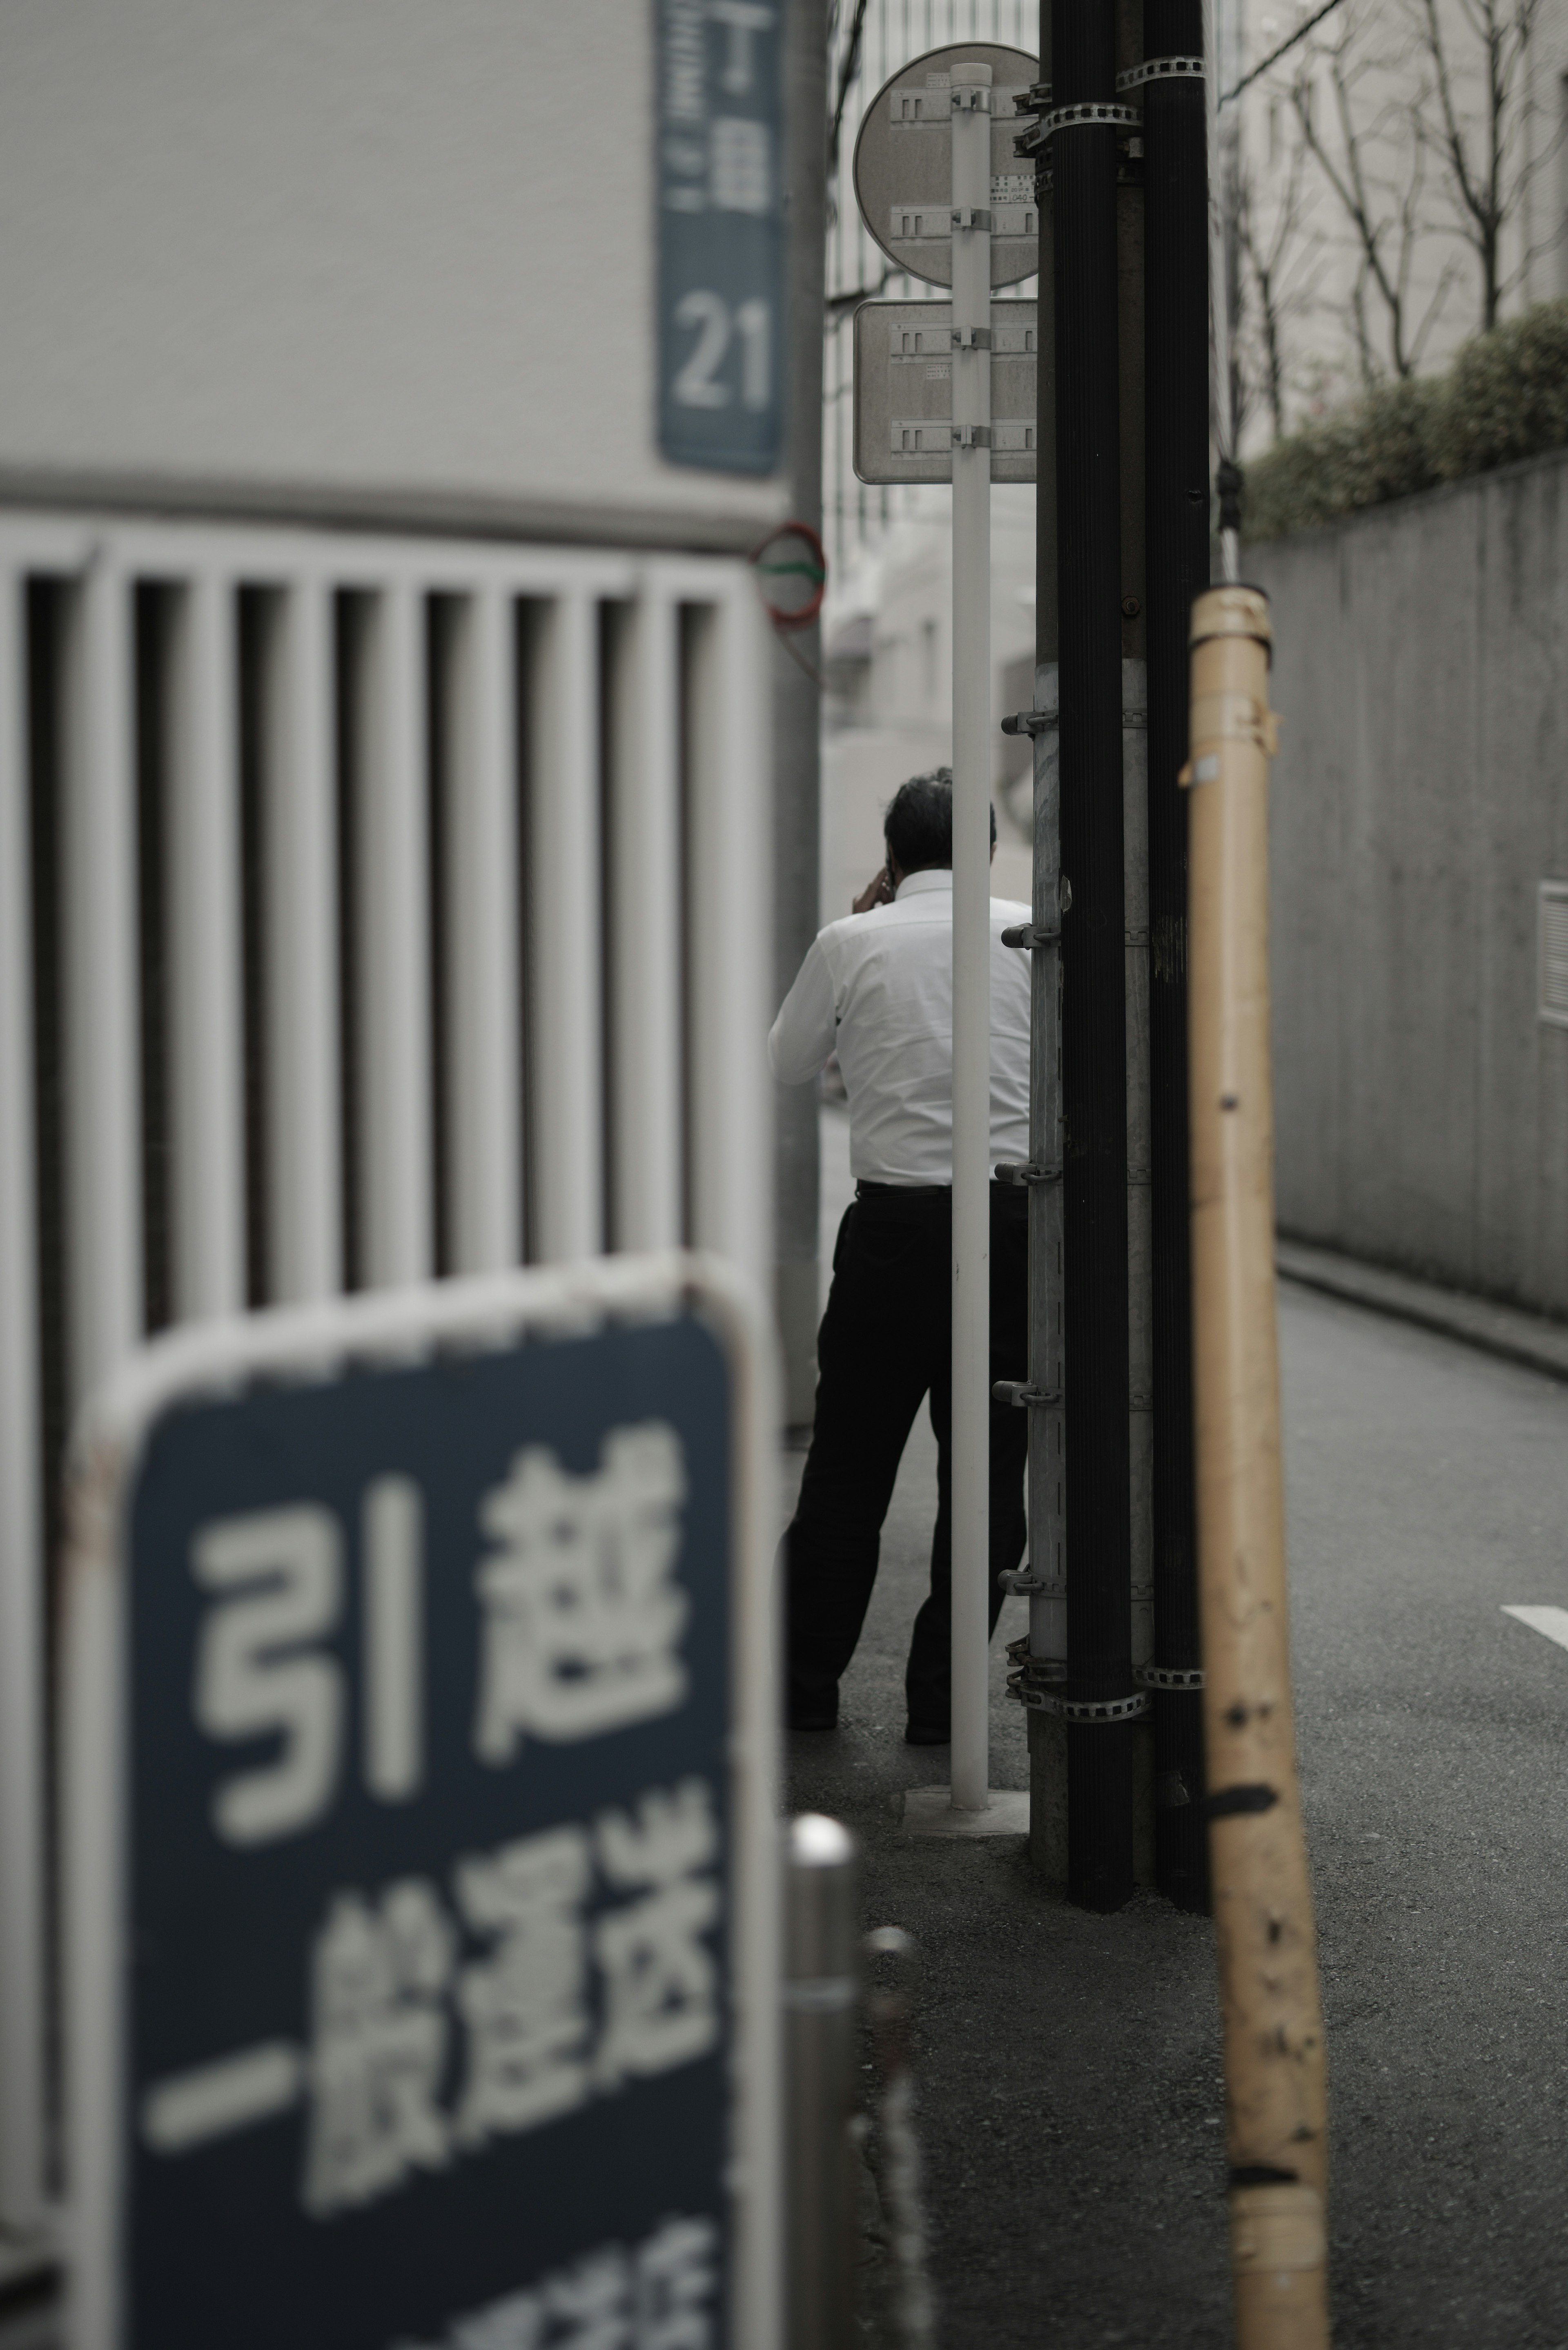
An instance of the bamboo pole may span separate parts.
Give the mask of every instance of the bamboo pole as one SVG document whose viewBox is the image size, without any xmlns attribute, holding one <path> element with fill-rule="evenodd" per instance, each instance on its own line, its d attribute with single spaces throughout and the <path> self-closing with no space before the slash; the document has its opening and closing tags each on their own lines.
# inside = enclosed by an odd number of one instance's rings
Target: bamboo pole
<svg viewBox="0 0 1568 2350">
<path fill-rule="evenodd" d="M 1324 2235 L 1326 2137 L 1323 2041 L 1311 1900 L 1297 1782 L 1288 1648 L 1273 1258 L 1272 1125 L 1269 1035 L 1267 785 L 1276 723 L 1268 703 L 1268 599 L 1258 590 L 1231 583 L 1202 593 L 1193 605 L 1190 791 L 1190 1092 L 1198 1515 L 1212 1896 L 1219 1950 L 1227 2087 L 1232 2264 L 1240 2350 L 1323 2350 L 1328 2341 Z"/>
</svg>

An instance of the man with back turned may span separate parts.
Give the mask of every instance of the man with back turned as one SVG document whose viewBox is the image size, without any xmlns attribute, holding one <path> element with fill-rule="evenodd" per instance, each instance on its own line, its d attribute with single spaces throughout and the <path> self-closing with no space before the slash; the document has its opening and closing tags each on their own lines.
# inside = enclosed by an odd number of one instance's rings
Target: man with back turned
<svg viewBox="0 0 1568 2350">
<path fill-rule="evenodd" d="M 768 1039 L 772 1070 L 784 1083 L 809 1081 L 836 1052 L 847 1092 L 856 1198 L 839 1227 L 828 1305 L 820 1330 L 815 1426 L 795 1515 L 786 1536 L 789 1723 L 795 1730 L 831 1731 L 837 1721 L 839 1680 L 856 1648 L 877 1572 L 880 1534 L 906 1439 L 926 1396 L 940 1458 L 929 1591 L 915 1620 L 906 1675 L 909 1742 L 937 1745 L 950 1738 L 952 1074 L 952 799 L 950 770 L 904 783 L 885 813 L 886 864 L 845 919 L 828 925 L 810 948 Z M 1002 927 L 1030 920 L 1028 906 L 991 899 L 991 1161 L 1028 1158 L 1030 956 L 1001 945 Z M 991 1378 L 1021 1378 L 1026 1367 L 1027 1192 L 993 1181 L 991 1188 Z M 1027 1414 L 992 1404 L 990 1451 L 991 1627 L 1001 1607 L 997 1574 L 1018 1565 L 1024 1544 L 1023 1486 Z"/>
</svg>

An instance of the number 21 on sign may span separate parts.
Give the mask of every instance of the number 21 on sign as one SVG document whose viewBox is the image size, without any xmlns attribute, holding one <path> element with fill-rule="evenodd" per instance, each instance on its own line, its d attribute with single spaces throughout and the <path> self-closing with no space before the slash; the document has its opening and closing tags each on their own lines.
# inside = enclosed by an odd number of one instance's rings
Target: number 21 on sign
<svg viewBox="0 0 1568 2350">
<path fill-rule="evenodd" d="M 674 379 L 673 399 L 683 406 L 704 409 L 728 408 L 734 395 L 731 384 L 718 379 L 737 332 L 740 339 L 740 400 L 742 409 L 765 411 L 771 397 L 772 319 L 769 303 L 756 296 L 742 302 L 733 312 L 721 296 L 709 289 L 693 289 L 680 301 L 674 313 L 677 327 L 697 332 L 695 346 Z"/>
</svg>

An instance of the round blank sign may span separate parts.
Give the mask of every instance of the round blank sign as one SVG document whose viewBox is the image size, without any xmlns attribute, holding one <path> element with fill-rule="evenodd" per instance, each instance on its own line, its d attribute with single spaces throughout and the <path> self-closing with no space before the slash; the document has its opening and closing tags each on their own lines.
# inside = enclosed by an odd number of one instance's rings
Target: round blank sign
<svg viewBox="0 0 1568 2350">
<path fill-rule="evenodd" d="M 1035 83 L 1039 62 L 1027 53 L 991 44 L 969 42 L 929 52 L 899 69 L 882 88 L 863 118 L 854 153 L 854 182 L 859 210 L 869 234 L 898 269 L 937 285 L 951 284 L 951 140 L 949 94 L 953 66 L 981 62 L 992 67 L 992 285 L 1012 285 L 1038 270 L 1038 214 L 1033 163 L 1013 155 L 1013 141 L 1031 119 L 1015 113 L 1013 99 Z"/>
</svg>

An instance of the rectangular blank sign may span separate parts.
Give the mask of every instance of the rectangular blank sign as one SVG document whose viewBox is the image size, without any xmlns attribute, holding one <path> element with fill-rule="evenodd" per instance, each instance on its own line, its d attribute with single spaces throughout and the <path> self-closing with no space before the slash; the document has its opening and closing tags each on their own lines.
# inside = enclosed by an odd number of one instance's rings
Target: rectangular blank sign
<svg viewBox="0 0 1568 2350">
<path fill-rule="evenodd" d="M 855 472 L 867 484 L 951 481 L 952 325 L 950 302 L 866 302 L 855 313 Z M 999 483 L 1033 483 L 1036 478 L 1038 302 L 1011 299 L 992 304 L 992 479 Z"/>
</svg>

